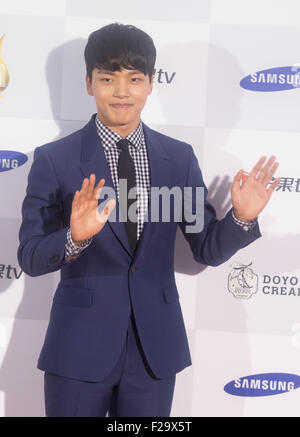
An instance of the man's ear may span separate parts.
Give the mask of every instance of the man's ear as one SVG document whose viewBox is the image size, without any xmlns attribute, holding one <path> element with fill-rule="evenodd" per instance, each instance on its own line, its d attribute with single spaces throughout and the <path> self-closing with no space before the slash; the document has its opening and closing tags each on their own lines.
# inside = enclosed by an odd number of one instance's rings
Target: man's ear
<svg viewBox="0 0 300 437">
<path fill-rule="evenodd" d="M 87 73 L 86 74 L 86 88 L 89 95 L 91 96 L 95 95 L 93 93 L 91 82 L 89 77 Z"/>
<path fill-rule="evenodd" d="M 154 80 L 154 75 L 152 75 L 152 78 L 150 83 L 149 94 L 148 92 L 149 96 L 152 92 Z"/>
</svg>

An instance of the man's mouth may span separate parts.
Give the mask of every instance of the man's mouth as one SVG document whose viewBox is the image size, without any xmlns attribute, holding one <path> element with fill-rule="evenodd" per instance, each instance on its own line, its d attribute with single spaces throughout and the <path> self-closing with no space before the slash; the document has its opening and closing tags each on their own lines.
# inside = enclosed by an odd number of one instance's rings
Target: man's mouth
<svg viewBox="0 0 300 437">
<path fill-rule="evenodd" d="M 110 105 L 114 108 L 127 109 L 131 107 L 132 106 L 134 105 L 130 104 L 112 104 Z"/>
</svg>

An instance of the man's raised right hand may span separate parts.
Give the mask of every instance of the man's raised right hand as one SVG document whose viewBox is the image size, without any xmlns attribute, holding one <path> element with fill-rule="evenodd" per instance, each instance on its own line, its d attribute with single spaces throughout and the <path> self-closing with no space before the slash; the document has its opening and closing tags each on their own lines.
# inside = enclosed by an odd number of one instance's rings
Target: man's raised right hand
<svg viewBox="0 0 300 437">
<path fill-rule="evenodd" d="M 104 226 L 116 204 L 116 199 L 110 199 L 101 213 L 98 210 L 98 200 L 101 190 L 105 183 L 105 179 L 103 177 L 99 182 L 95 188 L 95 174 L 91 174 L 89 178 L 84 178 L 80 191 L 76 191 L 72 204 L 72 208 L 70 220 L 71 237 L 74 243 L 78 245 L 89 239 L 102 230 Z"/>
</svg>

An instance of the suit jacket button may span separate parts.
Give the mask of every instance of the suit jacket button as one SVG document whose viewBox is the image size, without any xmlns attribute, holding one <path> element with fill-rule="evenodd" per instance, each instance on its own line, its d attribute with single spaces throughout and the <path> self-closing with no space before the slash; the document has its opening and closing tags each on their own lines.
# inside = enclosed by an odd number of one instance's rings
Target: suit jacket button
<svg viewBox="0 0 300 437">
<path fill-rule="evenodd" d="M 51 256 L 49 260 L 51 262 L 49 263 L 54 263 L 58 261 L 59 257 L 58 255 L 54 255 L 56 256 Z"/>
<path fill-rule="evenodd" d="M 132 272 L 136 272 L 134 271 L 136 270 L 134 266 L 132 266 L 131 269 Z"/>
</svg>

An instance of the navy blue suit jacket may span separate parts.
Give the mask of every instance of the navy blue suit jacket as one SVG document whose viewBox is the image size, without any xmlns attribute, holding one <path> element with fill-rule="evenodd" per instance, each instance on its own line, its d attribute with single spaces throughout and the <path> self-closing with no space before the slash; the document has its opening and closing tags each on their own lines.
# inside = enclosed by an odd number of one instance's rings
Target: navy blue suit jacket
<svg viewBox="0 0 300 437">
<path fill-rule="evenodd" d="M 190 246 L 195 260 L 202 264 L 216 266 L 226 261 L 239 249 L 246 246 L 260 236 L 258 225 L 251 235 L 235 224 L 230 210 L 222 220 L 217 220 L 214 209 L 206 200 L 207 189 L 204 184 L 198 162 L 191 146 L 153 130 L 143 124 L 148 153 L 152 187 L 175 186 L 205 187 L 205 218 L 204 229 L 197 233 L 185 233 L 186 222 L 145 222 L 136 253 L 132 254 L 123 222 L 108 220 L 103 229 L 93 238 L 92 243 L 78 258 L 67 263 L 64 259 L 67 227 L 70 219 L 72 201 L 75 191 L 81 187 L 83 178 L 95 172 L 96 182 L 105 177 L 105 185 L 114 188 L 109 168 L 94 121 L 95 113 L 89 122 L 81 129 L 68 136 L 35 149 L 34 160 L 29 173 L 27 190 L 22 209 L 22 222 L 19 235 L 18 261 L 24 272 L 31 276 L 37 276 L 60 270 L 61 278 L 53 298 L 49 324 L 37 365 L 39 369 L 63 376 L 90 381 L 99 381 L 107 376 L 118 359 L 125 339 L 132 304 L 139 335 L 144 352 L 151 369 L 158 378 L 170 377 L 191 364 L 191 357 L 174 274 L 174 249 L 177 226 L 181 229 Z"/>
</svg>

